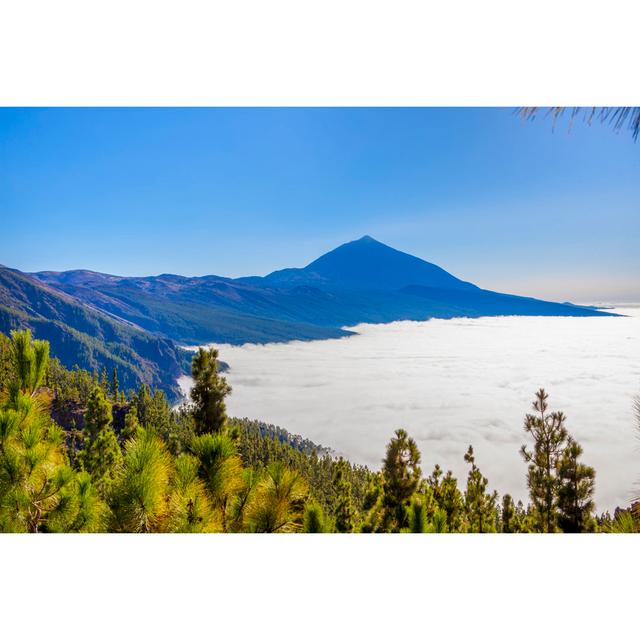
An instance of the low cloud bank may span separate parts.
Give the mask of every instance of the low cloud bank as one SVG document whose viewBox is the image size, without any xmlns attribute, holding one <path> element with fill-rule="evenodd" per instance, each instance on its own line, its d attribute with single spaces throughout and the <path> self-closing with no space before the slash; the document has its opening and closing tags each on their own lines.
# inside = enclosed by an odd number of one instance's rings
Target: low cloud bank
<svg viewBox="0 0 640 640">
<path fill-rule="evenodd" d="M 464 485 L 467 471 L 463 456 L 469 443 L 476 449 L 476 460 L 493 488 L 526 499 L 525 465 L 519 454 L 519 446 L 528 441 L 522 425 L 536 390 L 543 386 L 550 395 L 550 406 L 568 414 L 567 428 L 584 445 L 584 461 L 597 469 L 597 509 L 608 509 L 628 503 L 640 474 L 640 448 L 634 427 L 633 397 L 640 393 L 640 308 L 618 309 L 630 317 L 577 318 L 507 317 L 400 322 L 384 325 L 358 325 L 356 336 L 336 340 L 241 346 L 219 345 L 220 356 L 232 366 L 226 375 L 234 390 L 227 404 L 230 414 L 260 419 L 286 428 L 346 455 L 349 459 L 378 468 L 388 440 L 396 428 L 403 427 L 416 439 L 422 453 L 424 474 L 430 473 L 435 463 L 453 471 Z"/>
</svg>

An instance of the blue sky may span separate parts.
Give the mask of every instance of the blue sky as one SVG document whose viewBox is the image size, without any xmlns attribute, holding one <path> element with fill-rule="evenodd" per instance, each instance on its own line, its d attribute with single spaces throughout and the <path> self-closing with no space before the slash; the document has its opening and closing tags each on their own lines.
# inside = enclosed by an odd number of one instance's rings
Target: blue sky
<svg viewBox="0 0 640 640">
<path fill-rule="evenodd" d="M 144 275 L 168 272 L 189 275 L 217 274 L 235 276 L 265 273 L 288 266 L 302 266 L 333 247 L 365 234 L 436 263 L 462 278 L 488 288 L 557 299 L 604 301 L 640 300 L 640 147 L 627 132 L 617 134 L 607 126 L 559 121 L 554 129 L 549 119 L 525 123 L 508 109 L 0 109 L 0 263 L 27 271 L 84 268 L 125 275 Z"/>
</svg>

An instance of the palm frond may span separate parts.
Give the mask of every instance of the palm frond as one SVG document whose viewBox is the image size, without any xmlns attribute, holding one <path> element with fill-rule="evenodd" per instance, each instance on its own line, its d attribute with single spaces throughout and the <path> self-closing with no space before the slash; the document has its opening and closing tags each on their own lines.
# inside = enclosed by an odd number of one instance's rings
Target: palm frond
<svg viewBox="0 0 640 640">
<path fill-rule="evenodd" d="M 633 139 L 637 141 L 640 134 L 640 107 L 522 107 L 517 110 L 523 119 L 533 120 L 541 114 L 545 117 L 551 117 L 554 123 L 567 114 L 569 118 L 569 127 L 576 117 L 581 116 L 589 126 L 595 121 L 611 125 L 615 131 L 620 131 L 626 128 L 631 131 Z"/>
</svg>

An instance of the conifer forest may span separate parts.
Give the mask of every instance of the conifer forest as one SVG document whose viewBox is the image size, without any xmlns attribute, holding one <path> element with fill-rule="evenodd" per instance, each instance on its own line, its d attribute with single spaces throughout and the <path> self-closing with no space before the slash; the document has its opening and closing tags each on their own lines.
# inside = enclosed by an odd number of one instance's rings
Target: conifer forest
<svg viewBox="0 0 640 640">
<path fill-rule="evenodd" d="M 522 448 L 513 455 L 520 456 L 530 496 L 525 504 L 491 487 L 490 466 L 477 459 L 472 446 L 460 452 L 469 470 L 461 479 L 437 464 L 431 471 L 421 468 L 421 453 L 408 431 L 397 427 L 381 456 L 381 469 L 373 470 L 333 455 L 330 450 L 272 425 L 228 416 L 224 400 L 231 390 L 220 369 L 215 348 L 199 348 L 191 363 L 194 385 L 188 402 L 173 408 L 163 392 L 143 384 L 126 390 L 119 381 L 117 369 L 96 371 L 69 369 L 49 355 L 49 342 L 34 339 L 28 329 L 0 335 L 0 532 L 255 533 L 625 533 L 638 531 L 638 504 L 622 505 L 613 512 L 596 513 L 593 497 L 597 471 L 584 460 L 582 448 L 566 427 L 566 415 L 554 409 L 544 388 L 534 392 L 529 412 L 523 411 Z"/>
</svg>

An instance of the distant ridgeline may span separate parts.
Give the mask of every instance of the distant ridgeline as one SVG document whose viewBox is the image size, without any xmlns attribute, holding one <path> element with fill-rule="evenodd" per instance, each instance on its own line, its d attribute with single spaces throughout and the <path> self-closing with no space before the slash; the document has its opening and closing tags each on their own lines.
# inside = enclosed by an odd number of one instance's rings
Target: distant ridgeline
<svg viewBox="0 0 640 640">
<path fill-rule="evenodd" d="M 0 266 L 0 332 L 8 335 L 12 329 L 30 328 L 35 337 L 50 341 L 52 355 L 70 368 L 75 366 L 97 372 L 107 368 L 110 376 L 115 368 L 122 387 L 127 390 L 144 384 L 165 390 L 171 399 L 177 398 L 176 378 L 189 371 L 192 354 L 178 348 L 173 341 L 163 336 L 146 331 L 123 319 L 114 316 L 77 298 L 40 282 L 33 277 Z"/>
<path fill-rule="evenodd" d="M 506 315 L 584 316 L 604 315 L 596 309 L 486 291 L 459 279 L 435 265 L 392 248 L 367 236 L 336 248 L 305 267 L 280 270 L 263 277 L 227 278 L 218 276 L 188 277 L 167 274 L 149 277 L 122 277 L 86 271 L 24 273 L 0 266 L 0 331 L 7 333 L 14 328 L 30 327 L 36 337 L 50 340 L 52 353 L 68 367 L 76 364 L 87 369 L 117 368 L 124 388 L 144 383 L 163 389 L 172 399 L 179 395 L 175 380 L 188 369 L 191 356 L 177 346 L 210 343 L 241 344 L 336 338 L 352 334 L 341 327 L 359 324 L 440 318 Z"/>
</svg>

